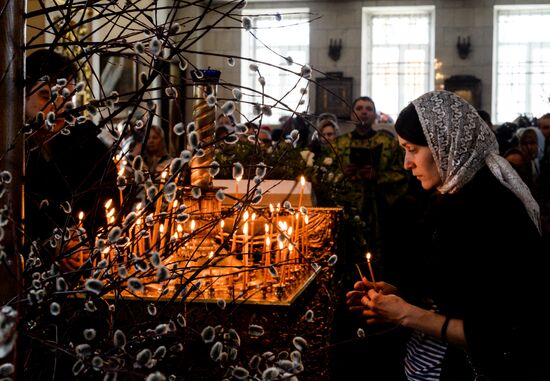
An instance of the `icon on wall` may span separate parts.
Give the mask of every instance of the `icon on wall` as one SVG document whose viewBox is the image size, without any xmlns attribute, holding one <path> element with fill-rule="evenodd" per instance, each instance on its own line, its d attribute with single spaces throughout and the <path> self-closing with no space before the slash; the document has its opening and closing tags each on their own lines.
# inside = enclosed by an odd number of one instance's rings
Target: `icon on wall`
<svg viewBox="0 0 550 381">
<path fill-rule="evenodd" d="M 481 80 L 475 76 L 467 75 L 456 75 L 448 78 L 444 81 L 444 86 L 445 90 L 451 91 L 462 97 L 477 109 L 481 109 Z"/>
</svg>

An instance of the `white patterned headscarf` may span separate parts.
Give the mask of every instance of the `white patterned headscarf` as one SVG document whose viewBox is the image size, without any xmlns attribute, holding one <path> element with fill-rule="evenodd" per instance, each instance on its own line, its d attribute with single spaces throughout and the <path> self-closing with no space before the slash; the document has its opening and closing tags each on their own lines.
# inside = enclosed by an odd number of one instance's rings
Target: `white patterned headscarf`
<svg viewBox="0 0 550 381">
<path fill-rule="evenodd" d="M 438 169 L 442 182 L 438 189 L 441 193 L 454 193 L 460 189 L 473 178 L 476 173 L 485 165 L 502 184 L 513 192 L 523 203 L 530 217 L 540 231 L 540 219 L 539 206 L 532 196 L 528 188 L 511 166 L 508 161 L 499 155 L 498 144 L 494 134 L 471 105 L 458 95 L 448 91 L 432 91 L 421 96 L 412 102 L 417 112 L 422 128 Z"/>
</svg>

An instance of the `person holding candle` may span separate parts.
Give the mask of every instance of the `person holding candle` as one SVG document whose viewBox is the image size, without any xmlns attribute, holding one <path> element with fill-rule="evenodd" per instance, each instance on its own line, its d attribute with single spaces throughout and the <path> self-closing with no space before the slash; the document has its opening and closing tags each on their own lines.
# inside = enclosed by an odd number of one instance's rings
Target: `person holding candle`
<svg viewBox="0 0 550 381">
<path fill-rule="evenodd" d="M 425 190 L 437 189 L 436 198 L 425 219 L 426 223 L 416 236 L 411 235 L 407 262 L 402 264 L 412 276 L 393 279 L 395 285 L 379 281 L 374 285 L 365 278 L 355 284 L 354 289 L 346 295 L 351 310 L 360 311 L 367 324 L 388 323 L 411 330 L 404 361 L 404 374 L 408 380 L 549 380 L 550 374 L 547 364 L 549 329 L 541 310 L 548 294 L 543 272 L 548 267 L 541 249 L 539 209 L 529 190 L 507 161 L 500 156 L 495 136 L 473 107 L 456 94 L 446 91 L 434 91 L 422 95 L 402 110 L 396 122 L 399 143 L 405 150 L 404 166 L 419 180 Z"/>
<path fill-rule="evenodd" d="M 25 247 L 22 251 L 26 256 L 31 250 L 41 259 L 41 266 L 31 266 L 24 274 L 26 283 L 30 288 L 33 274 L 52 272 L 63 278 L 70 286 L 69 290 L 77 290 L 80 286 L 74 287 L 87 272 L 80 268 L 89 268 L 90 247 L 105 221 L 104 203 L 108 199 L 119 200 L 116 185 L 117 172 L 111 156 L 111 150 L 97 137 L 101 129 L 90 120 L 79 118 L 73 99 L 81 87 L 76 81 L 78 68 L 74 60 L 47 49 L 41 49 L 29 54 L 26 59 L 25 97 L 25 155 L 24 198 L 25 214 L 24 227 Z M 84 318 L 73 319 L 71 314 L 67 318 L 46 320 L 38 336 L 27 328 L 35 315 L 47 319 L 49 315 L 43 313 L 45 304 L 28 303 L 25 307 L 25 313 L 18 328 L 18 341 L 19 379 L 30 380 L 69 380 L 75 377 L 71 368 L 73 357 L 64 351 L 52 349 L 52 343 L 81 341 L 83 329 L 95 328 L 98 337 L 107 337 L 109 328 L 108 311 L 104 303 L 96 304 L 98 310 Z M 63 304 L 63 295 L 71 292 L 60 292 L 57 299 Z M 53 265 L 58 264 L 60 273 Z"/>
<path fill-rule="evenodd" d="M 34 240 L 41 249 L 43 262 L 47 264 L 59 259 L 63 269 L 69 271 L 77 269 L 80 265 L 80 254 L 71 254 L 73 246 L 83 247 L 76 229 L 79 223 L 87 232 L 85 241 L 93 239 L 104 218 L 102 206 L 107 198 L 117 199 L 116 182 L 116 169 L 111 159 L 111 151 L 97 137 L 100 131 L 99 127 L 89 120 L 79 123 L 73 111 L 72 97 L 77 93 L 76 77 L 78 72 L 77 66 L 71 59 L 49 50 L 37 50 L 26 58 L 26 90 L 25 115 L 27 126 L 30 132 L 26 137 L 25 210 L 25 234 L 28 244 Z M 70 238 L 61 249 L 59 244 L 56 250 L 52 250 L 49 242 L 55 228 L 61 229 L 70 228 Z M 84 212 L 83 220 L 78 222 L 76 214 L 80 211 Z"/>
</svg>

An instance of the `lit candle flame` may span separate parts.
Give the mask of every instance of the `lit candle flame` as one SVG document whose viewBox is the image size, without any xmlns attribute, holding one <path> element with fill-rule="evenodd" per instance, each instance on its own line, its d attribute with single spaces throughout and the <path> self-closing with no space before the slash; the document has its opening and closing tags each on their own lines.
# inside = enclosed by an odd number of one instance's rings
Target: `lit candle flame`
<svg viewBox="0 0 550 381">
<path fill-rule="evenodd" d="M 80 211 L 78 215 L 79 222 L 80 221 L 82 221 L 84 217 L 84 212 L 82 211 Z"/>
<path fill-rule="evenodd" d="M 220 220 L 220 225 L 222 229 L 223 229 L 225 225 L 225 221 L 224 220 Z"/>
<path fill-rule="evenodd" d="M 304 176 L 301 176 L 300 181 L 302 187 L 304 186 L 306 181 Z"/>
<path fill-rule="evenodd" d="M 264 224 L 264 228 L 265 234 L 268 234 L 269 232 L 269 226 L 266 222 L 266 224 Z"/>
<path fill-rule="evenodd" d="M 193 219 L 191 222 L 190 227 L 192 232 L 195 230 L 196 224 L 195 220 Z"/>
<path fill-rule="evenodd" d="M 109 199 L 104 205 L 105 209 L 109 209 L 111 205 L 113 200 L 111 199 Z"/>
<path fill-rule="evenodd" d="M 244 221 L 247 221 L 249 217 L 249 215 L 248 211 L 245 211 L 244 214 L 244 218 L 243 216 Z"/>
<path fill-rule="evenodd" d="M 371 260 L 371 253 L 369 252 L 366 253 L 366 258 L 367 262 L 370 262 Z"/>
<path fill-rule="evenodd" d="M 214 254 L 214 251 L 210 251 L 209 255 L 209 259 L 213 258 Z"/>
<path fill-rule="evenodd" d="M 269 205 L 270 213 L 274 213 L 274 209 L 273 204 L 270 203 Z"/>
</svg>

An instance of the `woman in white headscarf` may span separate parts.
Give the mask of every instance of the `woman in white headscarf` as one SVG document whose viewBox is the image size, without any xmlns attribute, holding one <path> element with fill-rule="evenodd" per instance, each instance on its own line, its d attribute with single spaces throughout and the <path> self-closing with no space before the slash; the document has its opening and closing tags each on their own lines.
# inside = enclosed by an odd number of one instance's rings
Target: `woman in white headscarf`
<svg viewBox="0 0 550 381">
<path fill-rule="evenodd" d="M 437 200 L 427 218 L 425 240 L 419 234 L 417 242 L 410 242 L 408 270 L 412 275 L 395 286 L 384 282 L 373 283 L 363 278 L 348 295 L 349 309 L 360 311 L 368 324 L 389 323 L 408 328 L 411 332 L 405 359 L 405 374 L 408 380 L 481 380 L 483 376 L 490 380 L 547 380 L 541 374 L 548 357 L 547 324 L 540 311 L 548 295 L 542 272 L 546 267 L 540 245 L 539 209 L 529 190 L 506 160 L 498 155 L 498 146 L 494 135 L 472 106 L 455 94 L 447 91 L 428 92 L 415 100 L 401 112 L 395 124 L 400 144 L 405 150 L 404 166 L 421 182 L 423 189 L 437 189 Z"/>
</svg>

